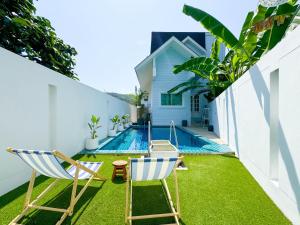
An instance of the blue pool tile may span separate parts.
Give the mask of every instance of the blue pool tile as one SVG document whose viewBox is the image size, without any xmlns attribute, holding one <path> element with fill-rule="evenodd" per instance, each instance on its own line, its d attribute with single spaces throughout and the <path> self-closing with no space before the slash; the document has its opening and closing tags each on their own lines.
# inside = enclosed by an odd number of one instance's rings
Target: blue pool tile
<svg viewBox="0 0 300 225">
<path fill-rule="evenodd" d="M 99 149 L 93 151 L 89 151 L 85 150 L 80 153 L 86 154 L 120 154 L 124 153 L 129 154 L 143 154 L 147 153 L 148 145 L 148 128 L 139 128 L 131 127 L 116 137 L 106 141 L 101 145 Z M 176 131 L 179 145 L 179 149 L 180 153 L 192 154 L 207 153 L 223 153 L 232 152 L 228 146 L 218 144 L 204 137 L 199 136 L 187 131 L 180 128 L 176 128 Z M 169 140 L 170 131 L 169 127 L 151 127 L 151 134 L 152 140 Z M 172 141 L 171 139 L 172 144 L 176 145 L 174 135 L 173 135 Z"/>
</svg>

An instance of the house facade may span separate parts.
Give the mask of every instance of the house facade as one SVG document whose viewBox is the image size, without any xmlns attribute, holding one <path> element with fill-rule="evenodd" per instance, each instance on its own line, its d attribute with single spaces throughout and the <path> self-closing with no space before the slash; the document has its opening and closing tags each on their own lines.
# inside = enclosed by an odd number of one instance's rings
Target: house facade
<svg viewBox="0 0 300 225">
<path fill-rule="evenodd" d="M 174 65 L 182 64 L 192 57 L 205 56 L 209 56 L 211 47 L 214 39 L 209 33 L 203 32 L 152 32 L 151 47 L 150 55 L 137 65 L 135 69 L 141 90 L 147 92 L 146 97 L 143 102 L 151 117 L 152 125 L 169 125 L 172 119 L 176 125 L 181 125 L 183 120 L 186 120 L 187 124 L 199 123 L 203 120 L 206 109 L 208 103 L 203 94 L 199 94 L 195 91 L 190 91 L 180 94 L 169 94 L 168 91 L 177 85 L 182 83 L 193 77 L 194 73 L 185 72 L 175 75 L 173 72 Z M 224 57 L 225 49 L 222 45 L 220 57 Z M 204 79 L 202 82 L 206 82 Z"/>
</svg>

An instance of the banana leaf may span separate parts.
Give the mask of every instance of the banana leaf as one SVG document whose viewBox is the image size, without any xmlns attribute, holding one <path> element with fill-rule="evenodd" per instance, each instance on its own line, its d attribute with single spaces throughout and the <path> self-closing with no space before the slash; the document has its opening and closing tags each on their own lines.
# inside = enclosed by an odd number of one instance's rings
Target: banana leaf
<svg viewBox="0 0 300 225">
<path fill-rule="evenodd" d="M 284 36 L 290 25 L 294 19 L 299 9 L 299 5 L 290 5 L 289 3 L 285 3 L 287 4 L 280 5 L 277 10 L 276 16 L 287 16 L 285 19 L 284 23 L 278 26 L 275 21 L 274 23 L 270 34 L 267 50 L 269 50 L 276 46 L 276 45 Z"/>
<path fill-rule="evenodd" d="M 190 16 L 200 23 L 213 35 L 221 42 L 225 44 L 227 48 L 233 49 L 237 49 L 241 48 L 240 42 L 238 40 L 228 28 L 226 27 L 219 21 L 215 18 L 209 14 L 201 10 L 188 5 L 184 5 L 183 11 L 186 15 Z"/>
<path fill-rule="evenodd" d="M 242 29 L 240 33 L 239 39 L 240 43 L 243 43 L 248 32 L 250 31 L 253 17 L 254 16 L 254 12 L 252 11 L 248 13 L 243 25 Z"/>
<path fill-rule="evenodd" d="M 184 63 L 180 65 L 175 65 L 173 71 L 173 73 L 177 74 L 183 71 L 189 71 L 195 73 L 199 75 L 204 75 L 208 76 L 210 73 L 215 72 L 218 70 L 218 61 L 211 58 L 205 57 L 196 57 L 198 58 L 193 58 Z"/>
<path fill-rule="evenodd" d="M 190 90 L 192 90 L 200 88 L 207 87 L 203 85 L 191 85 L 189 86 L 188 86 L 184 88 L 179 91 L 175 92 L 175 94 L 181 94 Z"/>
<path fill-rule="evenodd" d="M 215 60 L 218 61 L 219 61 L 220 49 L 221 45 L 219 44 L 221 44 L 219 40 L 217 39 L 216 39 L 212 46 L 211 51 L 211 53 L 210 58 Z"/>
<path fill-rule="evenodd" d="M 253 30 L 253 26 L 259 22 L 263 21 L 272 14 L 272 13 L 275 9 L 275 7 L 271 8 L 267 8 L 260 5 L 259 5 L 256 13 L 253 17 L 251 21 L 248 21 L 249 31 L 245 34 L 243 42 L 243 47 L 248 54 L 249 56 L 253 52 L 257 45 L 258 39 L 258 33 Z M 243 57 L 243 61 L 247 60 L 247 58 L 245 57 Z"/>
</svg>

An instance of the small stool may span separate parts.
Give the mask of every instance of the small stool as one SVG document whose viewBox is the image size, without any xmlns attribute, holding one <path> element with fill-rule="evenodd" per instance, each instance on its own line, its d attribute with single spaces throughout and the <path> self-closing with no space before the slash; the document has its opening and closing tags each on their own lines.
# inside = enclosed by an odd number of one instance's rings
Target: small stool
<svg viewBox="0 0 300 225">
<path fill-rule="evenodd" d="M 127 179 L 127 173 L 126 169 L 127 161 L 123 160 L 116 160 L 118 161 L 114 161 L 112 164 L 114 167 L 112 178 L 112 180 L 114 180 L 116 176 L 122 176 L 124 181 L 125 180 Z"/>
</svg>

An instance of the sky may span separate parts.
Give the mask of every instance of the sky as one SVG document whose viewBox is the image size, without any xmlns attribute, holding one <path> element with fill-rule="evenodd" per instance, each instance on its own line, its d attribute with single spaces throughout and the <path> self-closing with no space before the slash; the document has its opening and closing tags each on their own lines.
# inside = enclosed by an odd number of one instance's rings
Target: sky
<svg viewBox="0 0 300 225">
<path fill-rule="evenodd" d="M 48 18 L 51 22 L 58 36 L 64 40 L 64 42 L 74 47 L 77 51 L 75 70 L 79 77 L 81 82 L 102 91 L 124 93 L 134 93 L 134 88 L 138 83 L 134 69 L 139 62 L 149 55 L 152 31 L 197 32 L 206 31 L 196 21 L 182 13 L 183 4 L 187 4 L 199 8 L 211 14 L 224 24 L 238 37 L 240 30 L 248 11 L 255 10 L 258 0 L 249 0 L 245 1 L 237 0 L 129 0 L 87 0 L 83 1 L 77 0 L 40 0 L 35 2 L 37 10 L 36 14 Z"/>
</svg>

